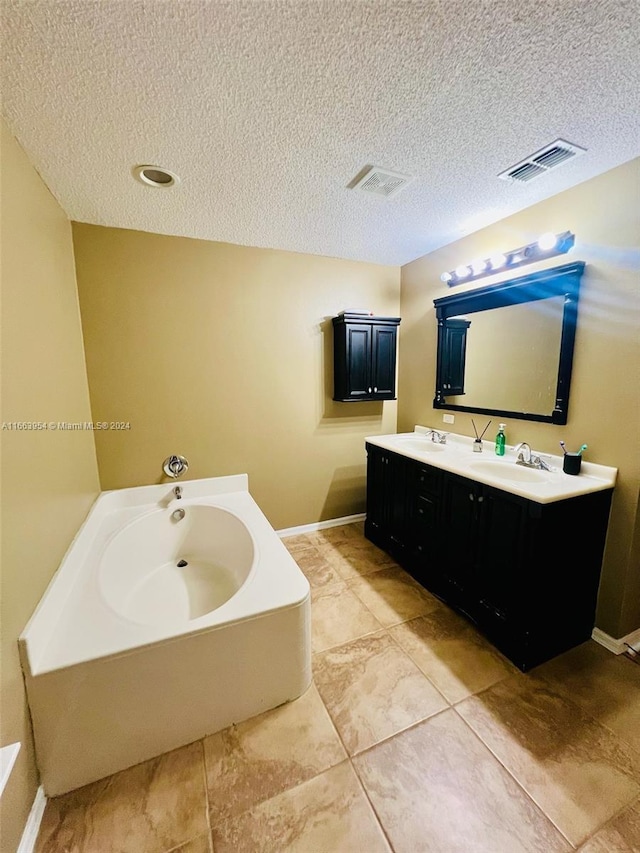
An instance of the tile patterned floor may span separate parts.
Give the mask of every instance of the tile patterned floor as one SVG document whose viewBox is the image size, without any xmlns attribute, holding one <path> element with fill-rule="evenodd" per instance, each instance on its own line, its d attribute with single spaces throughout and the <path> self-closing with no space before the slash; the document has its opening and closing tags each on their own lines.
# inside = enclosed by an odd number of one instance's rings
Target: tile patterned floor
<svg viewBox="0 0 640 853">
<path fill-rule="evenodd" d="M 525 675 L 519 672 L 464 620 L 416 584 L 389 557 L 366 540 L 359 523 L 283 540 L 312 585 L 314 684 L 300 699 L 185 747 L 48 802 L 35 853 L 455 853 L 640 853 L 640 667 L 589 642 Z"/>
</svg>

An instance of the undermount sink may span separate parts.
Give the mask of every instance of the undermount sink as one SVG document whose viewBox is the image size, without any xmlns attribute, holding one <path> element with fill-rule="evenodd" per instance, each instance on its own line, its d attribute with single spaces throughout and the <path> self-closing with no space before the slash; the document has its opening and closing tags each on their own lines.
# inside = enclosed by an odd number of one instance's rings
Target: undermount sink
<svg viewBox="0 0 640 853">
<path fill-rule="evenodd" d="M 514 463 L 502 462 L 485 460 L 473 463 L 469 466 L 470 470 L 510 482 L 538 483 L 547 481 L 551 475 L 547 471 L 525 467 Z"/>
<path fill-rule="evenodd" d="M 432 442 L 430 439 L 420 439 L 409 438 L 401 440 L 402 447 L 415 452 L 425 452 L 429 453 L 436 452 L 441 452 L 446 449 L 446 445 Z"/>
</svg>

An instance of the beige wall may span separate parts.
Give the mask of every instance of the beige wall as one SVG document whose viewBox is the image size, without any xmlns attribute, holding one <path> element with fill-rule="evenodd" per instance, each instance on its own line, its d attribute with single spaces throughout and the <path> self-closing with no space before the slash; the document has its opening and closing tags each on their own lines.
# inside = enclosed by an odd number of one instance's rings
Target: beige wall
<svg viewBox="0 0 640 853">
<path fill-rule="evenodd" d="M 435 385 L 436 328 L 433 301 L 450 291 L 440 280 L 440 274 L 464 262 L 521 246 L 547 231 L 560 232 L 569 229 L 576 233 L 576 247 L 571 256 L 527 267 L 527 272 L 567 262 L 571 258 L 588 262 L 582 282 L 568 425 L 559 426 L 507 419 L 507 442 L 513 444 L 525 439 L 538 450 L 559 453 L 559 439 L 575 449 L 585 441 L 589 446 L 585 459 L 619 468 L 602 576 L 597 623 L 606 632 L 618 638 L 640 627 L 640 570 L 636 531 L 640 472 L 640 315 L 640 159 L 635 160 L 406 265 L 402 271 L 398 431 L 411 429 L 414 424 L 442 425 L 442 412 L 432 408 Z M 472 436 L 471 415 L 456 413 L 454 431 Z M 497 417 L 488 434 L 495 434 Z"/>
<path fill-rule="evenodd" d="M 3 123 L 1 144 L 2 330 L 2 422 L 86 421 L 91 419 L 75 278 L 70 223 Z M 1 800 L 2 852 L 16 850 L 38 785 L 28 713 L 17 649 L 17 640 L 99 490 L 94 442 L 91 432 L 1 431 L 2 456 L 2 594 L 1 745 L 21 741 L 22 749 Z"/>
<path fill-rule="evenodd" d="M 388 316 L 399 315 L 399 268 L 73 223 L 79 293 L 94 421 L 130 422 L 130 430 L 95 433 L 102 489 L 112 489 L 161 481 L 163 460 L 173 452 L 186 456 L 190 463 L 188 476 L 195 478 L 247 472 L 252 494 L 276 529 L 364 511 L 365 461 L 364 436 L 396 431 L 396 403 L 335 403 L 331 400 L 333 367 L 331 317 L 344 309 L 365 310 Z"/>
</svg>

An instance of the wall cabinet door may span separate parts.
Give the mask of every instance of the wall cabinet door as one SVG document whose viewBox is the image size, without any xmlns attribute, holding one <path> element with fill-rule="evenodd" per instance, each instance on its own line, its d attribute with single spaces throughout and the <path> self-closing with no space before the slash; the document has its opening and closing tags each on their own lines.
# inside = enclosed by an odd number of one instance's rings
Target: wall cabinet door
<svg viewBox="0 0 640 853">
<path fill-rule="evenodd" d="M 373 325 L 371 342 L 372 350 L 372 366 L 371 377 L 374 399 L 395 399 L 396 379 L 396 345 L 397 326 L 385 326 Z"/>
<path fill-rule="evenodd" d="M 396 398 L 396 372 L 397 328 L 400 322 L 400 318 L 383 318 L 354 314 L 345 314 L 333 318 L 334 340 L 334 400 L 348 402 L 363 400 L 390 400 Z"/>
<path fill-rule="evenodd" d="M 371 361 L 372 327 L 368 325 L 350 324 L 346 329 L 346 344 L 344 382 L 345 395 L 351 399 L 370 399 L 372 386 L 372 366 Z"/>
<path fill-rule="evenodd" d="M 444 321 L 441 332 L 442 338 L 441 344 L 442 354 L 440 372 L 438 379 L 438 386 L 444 396 L 463 395 L 464 391 L 467 333 L 471 321 L 454 318 Z"/>
</svg>

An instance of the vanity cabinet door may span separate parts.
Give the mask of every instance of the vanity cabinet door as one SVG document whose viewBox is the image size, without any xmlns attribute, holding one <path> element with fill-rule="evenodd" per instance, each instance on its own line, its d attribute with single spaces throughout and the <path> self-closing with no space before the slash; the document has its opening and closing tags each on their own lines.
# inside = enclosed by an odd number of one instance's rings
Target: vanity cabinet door
<svg viewBox="0 0 640 853">
<path fill-rule="evenodd" d="M 443 483 L 442 494 L 441 529 L 440 533 L 442 544 L 440 563 L 440 570 L 445 598 L 453 603 L 466 604 L 472 585 L 474 569 L 478 523 L 478 510 L 481 493 L 480 486 L 475 482 L 453 474 L 445 474 Z"/>
<path fill-rule="evenodd" d="M 400 560 L 404 555 L 407 537 L 407 505 L 406 472 L 407 460 L 399 455 L 367 444 L 367 511 L 365 523 L 365 536 Z"/>
<path fill-rule="evenodd" d="M 487 486 L 482 486 L 478 500 L 478 519 L 476 557 L 474 574 L 475 580 L 475 593 L 479 607 L 492 616 L 504 621 L 523 617 L 523 591 L 530 582 L 526 569 L 528 563 L 529 543 L 536 521 L 532 503 L 527 500 Z"/>
</svg>

